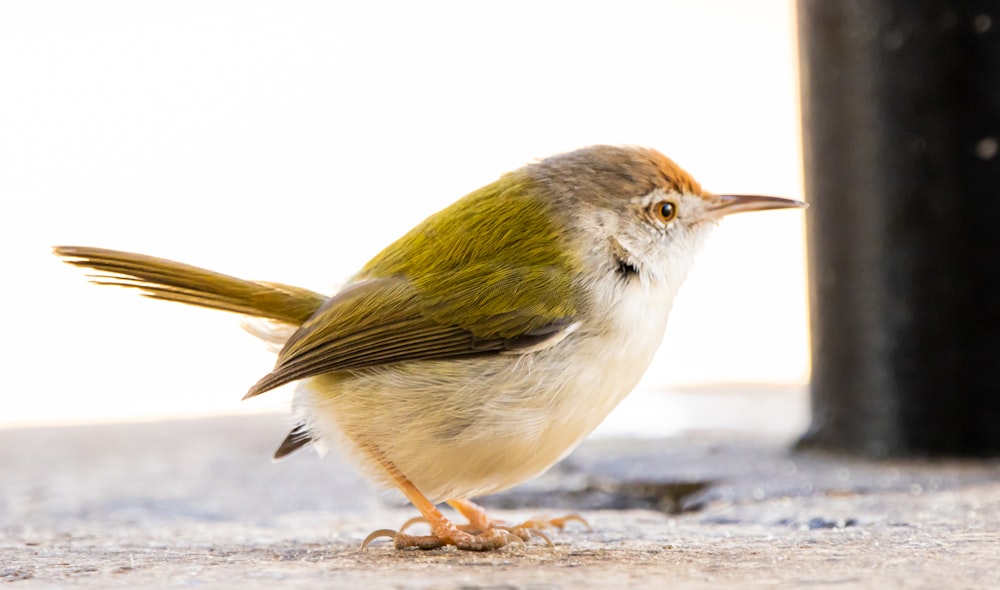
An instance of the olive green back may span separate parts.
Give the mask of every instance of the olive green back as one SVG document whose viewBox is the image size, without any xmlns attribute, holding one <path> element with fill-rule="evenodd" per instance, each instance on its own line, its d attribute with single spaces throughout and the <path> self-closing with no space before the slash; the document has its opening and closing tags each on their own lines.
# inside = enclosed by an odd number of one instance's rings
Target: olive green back
<svg viewBox="0 0 1000 590">
<path fill-rule="evenodd" d="M 526 175 L 514 172 L 470 194 L 430 217 L 381 252 L 362 269 L 359 278 L 406 277 L 415 287 L 429 317 L 443 324 L 459 325 L 480 338 L 514 337 L 562 318 L 575 316 L 578 304 L 571 281 L 578 263 L 565 242 L 565 230 L 556 223 L 557 213 L 550 210 L 551 204 L 539 196 L 537 187 Z"/>
</svg>

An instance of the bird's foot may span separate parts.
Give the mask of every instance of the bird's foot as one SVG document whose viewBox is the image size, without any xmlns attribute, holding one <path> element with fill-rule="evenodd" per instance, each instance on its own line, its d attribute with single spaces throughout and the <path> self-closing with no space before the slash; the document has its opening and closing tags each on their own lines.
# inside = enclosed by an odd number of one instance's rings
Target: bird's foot
<svg viewBox="0 0 1000 590">
<path fill-rule="evenodd" d="M 362 551 L 375 539 L 392 538 L 396 549 L 435 549 L 451 545 L 461 550 L 476 551 L 494 551 L 511 544 L 525 545 L 534 538 L 541 538 L 550 548 L 555 547 L 550 538 L 542 529 L 555 528 L 562 530 L 570 522 L 578 522 L 590 530 L 590 525 L 581 515 L 574 514 L 552 519 L 531 519 L 515 525 L 491 518 L 482 507 L 468 500 L 449 500 L 449 504 L 468 519 L 468 523 L 456 525 L 442 515 L 436 508 L 428 511 L 429 516 L 417 516 L 406 521 L 398 530 L 382 529 L 373 532 L 362 543 Z M 409 535 L 404 532 L 417 523 L 425 523 L 431 527 L 431 535 Z"/>
<path fill-rule="evenodd" d="M 502 521 L 490 520 L 487 522 L 472 523 L 455 525 L 459 531 L 475 536 L 480 536 L 495 531 L 499 531 L 517 538 L 523 543 L 527 543 L 533 538 L 541 538 L 550 547 L 555 547 L 549 536 L 537 529 L 544 527 L 527 526 L 535 521 L 530 521 L 526 524 L 511 526 L 506 524 Z M 428 522 L 424 518 L 419 516 L 410 519 L 399 528 L 400 534 L 413 525 Z"/>
<path fill-rule="evenodd" d="M 469 522 L 469 526 L 476 530 L 486 530 L 492 528 L 502 528 L 512 532 L 520 530 L 538 533 L 540 529 L 555 528 L 560 530 L 564 529 L 567 523 L 575 521 L 581 523 L 588 531 L 592 529 L 589 524 L 580 514 L 571 514 L 560 518 L 548 519 L 531 519 L 516 525 L 509 525 L 503 521 L 491 518 L 481 506 L 469 500 L 450 500 L 448 504 L 461 513 Z M 543 534 L 542 537 L 548 539 Z"/>
<path fill-rule="evenodd" d="M 493 528 L 483 531 L 473 532 L 466 530 L 447 521 L 445 526 L 431 527 L 439 530 L 433 530 L 431 535 L 408 535 L 402 532 L 407 526 L 425 519 L 419 518 L 410 520 L 398 531 L 383 529 L 375 531 L 368 536 L 363 542 L 361 547 L 362 551 L 375 539 L 388 537 L 393 539 L 396 550 L 414 549 L 429 550 L 451 545 L 460 550 L 485 552 L 497 550 L 510 544 L 524 545 L 526 539 L 510 531 L 500 528 Z"/>
<path fill-rule="evenodd" d="M 592 528 L 587 520 L 579 514 L 574 513 L 557 518 L 549 519 L 530 519 L 516 526 L 525 528 L 534 529 L 557 528 L 555 529 L 563 530 L 569 522 L 577 522 L 583 525 L 590 532 Z"/>
<path fill-rule="evenodd" d="M 366 447 L 373 457 L 391 478 L 393 482 L 421 514 L 419 518 L 411 519 L 398 531 L 383 529 L 372 532 L 362 543 L 361 550 L 365 549 L 373 540 L 386 537 L 392 538 L 396 549 L 434 549 L 453 544 L 459 550 L 478 551 L 493 551 L 513 543 L 523 545 L 534 536 L 542 537 L 551 548 L 552 542 L 547 536 L 528 526 L 508 527 L 489 518 L 483 509 L 470 501 L 461 499 L 449 500 L 449 504 L 469 519 L 469 524 L 461 527 L 457 526 L 445 517 L 435 505 L 390 461 L 375 447 Z M 429 525 L 431 534 L 423 536 L 408 535 L 403 532 L 408 526 L 421 521 Z M 562 528 L 567 520 L 575 518 L 586 524 L 581 517 L 574 515 L 569 517 L 547 521 L 544 526 L 555 526 Z"/>
<path fill-rule="evenodd" d="M 515 535 L 526 542 L 535 537 L 540 538 L 550 547 L 555 547 L 550 537 L 542 531 L 549 528 L 563 530 L 568 522 L 578 522 L 585 526 L 588 531 L 592 530 L 588 522 L 581 516 L 577 514 L 571 514 L 563 517 L 550 519 L 530 519 L 515 525 L 510 525 L 498 520 L 490 520 L 488 528 L 503 530 Z M 470 523 L 467 527 L 471 530 L 479 530 L 478 526 Z M 464 531 L 465 527 L 460 526 Z"/>
<path fill-rule="evenodd" d="M 589 523 L 579 514 L 571 514 L 563 517 L 550 519 L 531 519 L 515 525 L 490 517 L 481 506 L 467 500 L 452 500 L 447 503 L 462 514 L 470 522 L 455 527 L 461 531 L 475 535 L 483 534 L 491 530 L 501 530 L 513 535 L 527 543 L 533 538 L 541 538 L 550 548 L 555 546 L 548 535 L 544 533 L 541 529 L 556 528 L 562 531 L 569 522 L 578 522 L 591 531 Z M 414 524 L 429 522 L 424 518 L 420 516 L 409 519 L 400 529 L 400 534 Z"/>
</svg>

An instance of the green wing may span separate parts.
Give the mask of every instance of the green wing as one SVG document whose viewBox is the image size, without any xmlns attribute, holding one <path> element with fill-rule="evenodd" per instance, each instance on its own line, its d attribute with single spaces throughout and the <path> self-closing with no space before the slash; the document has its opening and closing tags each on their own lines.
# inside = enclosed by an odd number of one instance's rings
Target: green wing
<svg viewBox="0 0 1000 590">
<path fill-rule="evenodd" d="M 289 382 L 321 374 L 413 360 L 450 359 L 533 348 L 558 335 L 575 321 L 577 310 L 574 282 L 576 263 L 549 200 L 538 198 L 536 186 L 526 176 L 512 173 L 472 193 L 429 218 L 377 255 L 360 273 L 360 281 L 328 300 L 289 340 L 280 354 L 275 369 L 249 390 L 249 397 Z"/>
<path fill-rule="evenodd" d="M 325 303 L 289 340 L 281 352 L 274 370 L 252 387 L 245 397 L 251 397 L 290 382 L 322 374 L 414 360 L 449 359 L 494 354 L 533 347 L 557 335 L 574 322 L 575 310 L 558 287 L 568 282 L 557 269 L 483 268 L 475 265 L 445 276 L 427 276 L 417 283 L 401 277 L 368 279 L 349 287 Z M 433 295 L 420 288 L 425 280 L 437 285 Z"/>
</svg>

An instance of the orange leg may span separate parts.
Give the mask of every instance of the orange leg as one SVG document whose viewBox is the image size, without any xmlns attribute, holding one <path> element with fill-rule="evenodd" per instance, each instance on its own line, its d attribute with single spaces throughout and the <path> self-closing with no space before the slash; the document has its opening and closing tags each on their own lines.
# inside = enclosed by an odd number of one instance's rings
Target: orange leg
<svg viewBox="0 0 1000 590">
<path fill-rule="evenodd" d="M 448 504 L 463 515 L 469 522 L 469 528 L 476 530 L 486 530 L 490 528 L 502 528 L 526 540 L 532 534 L 540 536 L 552 545 L 547 536 L 541 533 L 538 529 L 551 528 L 564 529 L 567 523 L 573 521 L 581 523 L 590 531 L 590 524 L 581 516 L 577 514 L 572 514 L 559 518 L 545 520 L 541 519 L 531 519 L 514 526 L 493 519 L 487 515 L 483 507 L 469 500 L 449 500 Z"/>
<path fill-rule="evenodd" d="M 396 549 L 418 548 L 423 549 L 434 549 L 450 544 L 461 550 L 480 551 L 489 551 L 498 549 L 512 542 L 522 543 L 521 539 L 502 529 L 490 528 L 475 533 L 462 530 L 446 518 L 400 471 L 377 450 L 371 449 L 371 454 L 412 504 L 420 511 L 423 519 L 430 526 L 432 534 L 427 536 L 413 536 L 387 529 L 381 529 L 373 532 L 362 542 L 362 551 L 374 539 L 385 537 L 393 538 Z"/>
<path fill-rule="evenodd" d="M 446 502 L 453 508 L 461 514 L 468 520 L 468 524 L 462 525 L 456 525 L 459 530 L 474 534 L 481 534 L 487 531 L 498 529 L 509 533 L 527 542 L 533 537 L 538 537 L 544 540 L 550 547 L 554 546 L 550 538 L 540 530 L 552 527 L 562 530 L 568 522 L 574 521 L 582 524 L 590 531 L 590 526 L 584 518 L 577 513 L 554 519 L 532 519 L 516 525 L 510 525 L 505 522 L 491 518 L 482 507 L 472 501 L 460 499 L 454 499 Z M 401 528 L 400 533 L 418 522 L 428 522 L 424 517 L 415 517 L 406 522 Z"/>
<path fill-rule="evenodd" d="M 477 530 L 487 530 L 503 523 L 497 521 L 488 516 L 483 507 L 469 500 L 458 500 L 457 499 L 446 502 L 468 520 L 470 528 Z"/>
</svg>

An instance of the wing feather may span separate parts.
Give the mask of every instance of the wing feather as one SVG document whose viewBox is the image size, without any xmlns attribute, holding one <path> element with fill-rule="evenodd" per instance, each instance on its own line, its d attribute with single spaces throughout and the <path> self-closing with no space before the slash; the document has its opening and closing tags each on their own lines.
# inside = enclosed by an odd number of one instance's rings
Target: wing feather
<svg viewBox="0 0 1000 590">
<path fill-rule="evenodd" d="M 280 353 L 276 367 L 248 391 L 246 397 L 251 397 L 290 382 L 326 373 L 352 370 L 405 361 L 461 358 L 523 350 L 536 350 L 548 340 L 558 341 L 560 333 L 572 324 L 573 317 L 547 317 L 539 314 L 536 308 L 549 309 L 556 306 L 546 298 L 556 296 L 543 281 L 521 286 L 519 300 L 532 302 L 519 308 L 508 307 L 492 316 L 480 313 L 471 325 L 451 321 L 445 310 L 455 311 L 458 306 L 447 294 L 440 294 L 431 301 L 420 295 L 417 286 L 402 276 L 369 279 L 350 286 L 329 300 L 293 334 Z M 470 296 L 467 284 L 452 293 L 451 298 L 464 299 Z M 524 273 L 512 271 L 512 276 L 523 279 Z"/>
</svg>

